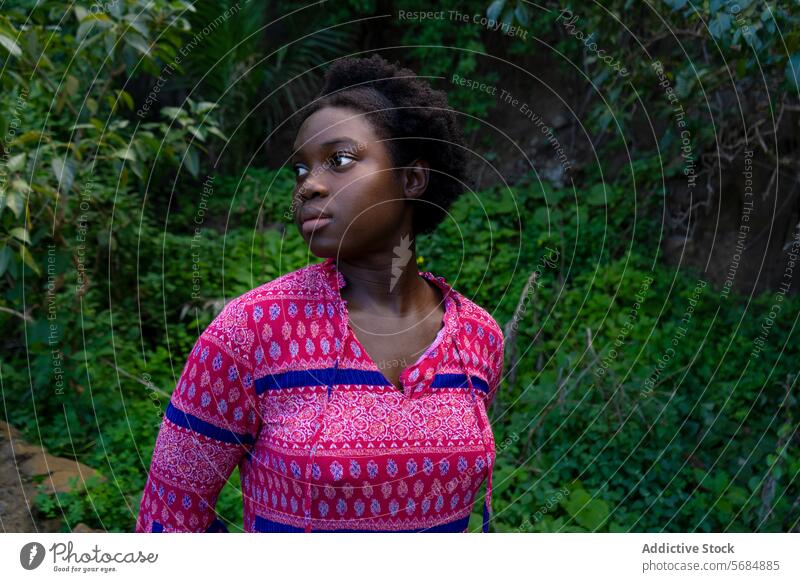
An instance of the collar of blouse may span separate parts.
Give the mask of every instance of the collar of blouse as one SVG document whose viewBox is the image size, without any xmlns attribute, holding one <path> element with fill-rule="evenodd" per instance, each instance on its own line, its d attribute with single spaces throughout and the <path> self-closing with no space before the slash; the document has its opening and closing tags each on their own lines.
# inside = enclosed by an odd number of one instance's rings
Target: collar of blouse
<svg viewBox="0 0 800 582">
<path fill-rule="evenodd" d="M 446 281 L 443 277 L 438 277 L 427 271 L 419 271 L 420 276 L 433 283 L 442 291 L 445 311 L 443 322 L 443 327 L 435 340 L 415 364 L 406 367 L 401 374 L 400 381 L 404 387 L 410 388 L 405 392 L 409 398 L 429 390 L 440 367 L 449 362 L 452 357 L 458 362 L 459 368 L 463 368 L 464 364 L 460 357 L 458 332 L 461 328 L 459 314 L 461 303 L 458 293 Z M 345 339 L 349 336 L 349 315 L 346 301 L 341 295 L 341 289 L 347 284 L 344 276 L 338 269 L 334 258 L 327 258 L 322 265 L 330 296 L 337 304 L 337 310 L 342 319 L 338 322 L 340 335 Z"/>
</svg>

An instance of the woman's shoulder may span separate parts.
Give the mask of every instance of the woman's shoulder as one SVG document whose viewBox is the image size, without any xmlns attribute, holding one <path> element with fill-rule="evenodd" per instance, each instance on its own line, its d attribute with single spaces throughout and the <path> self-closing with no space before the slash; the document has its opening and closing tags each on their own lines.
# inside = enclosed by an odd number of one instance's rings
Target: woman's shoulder
<svg viewBox="0 0 800 582">
<path fill-rule="evenodd" d="M 331 294 L 326 271 L 322 262 L 308 265 L 282 275 L 227 301 L 223 307 L 206 329 L 206 334 L 225 338 L 237 344 L 240 349 L 248 352 L 256 343 L 256 334 L 263 331 L 268 322 L 285 321 L 286 315 L 297 314 L 300 310 L 307 311 L 310 303 L 330 302 Z"/>
<path fill-rule="evenodd" d="M 241 301 L 248 304 L 270 299 L 281 299 L 289 297 L 295 297 L 299 299 L 308 298 L 328 297 L 330 293 L 329 273 L 324 262 L 322 263 L 313 263 L 284 274 L 253 289 L 243 295 Z"/>
<path fill-rule="evenodd" d="M 485 336 L 492 347 L 497 343 L 503 344 L 503 332 L 501 327 L 489 311 L 474 301 L 470 299 L 455 289 L 451 289 L 457 298 L 461 307 L 461 315 L 464 320 L 465 330 L 468 335 L 476 335 L 482 338 Z"/>
<path fill-rule="evenodd" d="M 228 301 L 203 332 L 203 336 L 229 348 L 230 352 L 244 362 L 257 365 L 264 359 L 264 344 L 270 345 L 276 341 L 282 342 L 281 327 L 290 322 L 313 319 L 332 314 L 334 309 L 330 294 L 330 286 L 326 280 L 326 272 L 322 263 L 314 263 L 284 274 Z"/>
<path fill-rule="evenodd" d="M 297 301 L 327 299 L 331 299 L 330 286 L 324 263 L 314 263 L 283 274 L 244 293 L 226 303 L 224 310 L 240 311 L 246 310 L 252 313 L 255 308 L 260 307 L 283 300 L 292 299 Z"/>
</svg>

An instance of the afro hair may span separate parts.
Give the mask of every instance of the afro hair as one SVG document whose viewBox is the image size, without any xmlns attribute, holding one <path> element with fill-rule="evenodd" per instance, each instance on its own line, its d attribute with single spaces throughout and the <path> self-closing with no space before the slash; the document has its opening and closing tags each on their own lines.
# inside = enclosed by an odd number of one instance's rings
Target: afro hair
<svg viewBox="0 0 800 582">
<path fill-rule="evenodd" d="M 406 167 L 417 158 L 424 159 L 430 166 L 428 185 L 424 194 L 414 202 L 413 227 L 415 235 L 430 233 L 444 220 L 450 205 L 467 189 L 472 187 L 466 175 L 466 143 L 455 112 L 448 104 L 446 93 L 433 88 L 411 70 L 388 62 L 376 53 L 369 58 L 346 57 L 335 61 L 325 73 L 323 88 L 295 119 L 293 124 L 295 132 L 310 115 L 326 106 L 346 107 L 362 112 L 386 145 L 395 168 Z"/>
</svg>

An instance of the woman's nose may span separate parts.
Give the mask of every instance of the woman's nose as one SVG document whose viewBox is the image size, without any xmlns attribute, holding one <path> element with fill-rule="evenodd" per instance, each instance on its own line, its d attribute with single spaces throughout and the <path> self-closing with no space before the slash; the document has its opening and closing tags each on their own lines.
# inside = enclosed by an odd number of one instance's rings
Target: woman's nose
<svg viewBox="0 0 800 582">
<path fill-rule="evenodd" d="M 298 195 L 305 200 L 307 200 L 316 196 L 328 196 L 328 188 L 321 176 L 319 170 L 315 169 L 308 174 L 298 188 Z"/>
</svg>

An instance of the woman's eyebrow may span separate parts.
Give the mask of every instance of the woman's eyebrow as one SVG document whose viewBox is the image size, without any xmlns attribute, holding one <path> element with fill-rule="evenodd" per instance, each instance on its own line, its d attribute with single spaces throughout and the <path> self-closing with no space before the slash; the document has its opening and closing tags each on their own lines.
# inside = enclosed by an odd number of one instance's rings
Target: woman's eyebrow
<svg viewBox="0 0 800 582">
<path fill-rule="evenodd" d="M 360 144 L 354 140 L 350 138 L 344 137 L 337 137 L 322 143 L 318 145 L 323 148 L 330 146 L 344 143 L 353 145 L 358 148 Z M 293 151 L 291 155 L 292 158 L 303 152 L 305 148 L 301 147 Z"/>
</svg>

